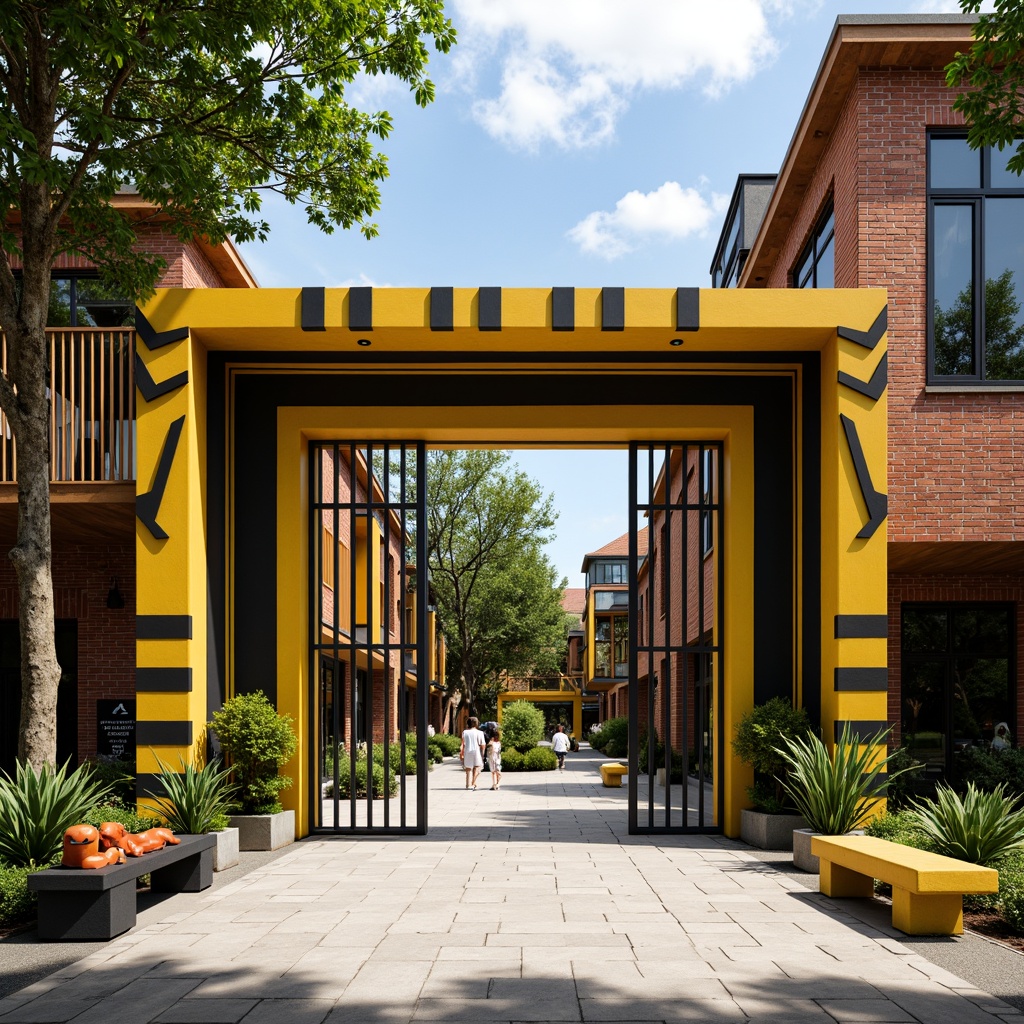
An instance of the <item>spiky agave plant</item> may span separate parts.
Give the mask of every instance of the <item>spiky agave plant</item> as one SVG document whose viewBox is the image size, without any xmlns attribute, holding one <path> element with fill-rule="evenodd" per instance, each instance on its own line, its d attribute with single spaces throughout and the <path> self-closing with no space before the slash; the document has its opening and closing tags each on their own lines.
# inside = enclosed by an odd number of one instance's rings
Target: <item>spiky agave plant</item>
<svg viewBox="0 0 1024 1024">
<path fill-rule="evenodd" d="M 803 737 L 789 737 L 777 751 L 789 767 L 782 786 L 813 832 L 828 835 L 841 835 L 851 831 L 863 823 L 884 793 L 889 776 L 883 773 L 892 755 L 875 760 L 877 747 L 885 743 L 889 730 L 883 729 L 861 744 L 847 722 L 831 756 L 822 741 L 812 732 Z"/>
<path fill-rule="evenodd" d="M 979 790 L 972 781 L 962 799 L 950 786 L 938 785 L 934 799 L 927 799 L 914 803 L 910 812 L 919 828 L 931 839 L 938 853 L 973 863 L 988 865 L 996 862 L 1012 851 L 1024 848 L 1024 808 L 1018 807 L 1017 798 L 1006 796 L 1002 784 L 991 791 Z"/>
<path fill-rule="evenodd" d="M 238 787 L 228 781 L 229 770 L 221 768 L 219 760 L 211 760 L 198 769 L 191 764 L 187 764 L 179 757 L 182 772 L 174 771 L 157 758 L 160 770 L 157 774 L 164 791 L 164 795 L 146 792 L 173 831 L 190 834 L 202 834 L 210 832 L 216 820 L 228 812 Z"/>
<path fill-rule="evenodd" d="M 70 760 L 57 769 L 45 763 L 37 772 L 29 762 L 18 762 L 13 780 L 6 772 L 0 774 L 0 859 L 13 866 L 32 867 L 46 866 L 61 851 L 64 833 L 70 826 L 80 822 L 91 807 L 107 797 L 111 791 L 110 784 L 94 778 L 90 765 L 82 765 L 68 773 Z"/>
</svg>

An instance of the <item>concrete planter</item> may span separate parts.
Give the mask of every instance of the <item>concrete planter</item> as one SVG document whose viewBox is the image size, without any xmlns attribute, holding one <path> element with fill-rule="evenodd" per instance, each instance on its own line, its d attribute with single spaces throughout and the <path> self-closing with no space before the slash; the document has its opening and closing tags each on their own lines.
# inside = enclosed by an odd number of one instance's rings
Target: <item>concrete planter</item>
<svg viewBox="0 0 1024 1024">
<path fill-rule="evenodd" d="M 214 872 L 222 871 L 239 864 L 239 829 L 235 827 L 230 827 L 212 834 L 216 837 L 216 844 L 213 850 L 213 868 Z"/>
<path fill-rule="evenodd" d="M 794 829 L 793 840 L 794 866 L 809 873 L 819 873 L 819 858 L 811 853 L 811 840 L 812 836 L 819 833 L 814 833 L 808 828 Z M 852 830 L 848 835 L 864 835 L 864 829 Z"/>
<path fill-rule="evenodd" d="M 765 850 L 775 850 L 790 851 L 794 849 L 794 830 L 807 827 L 805 819 L 800 814 L 770 814 L 754 810 L 743 809 L 741 813 L 741 839 L 750 845 Z"/>
<path fill-rule="evenodd" d="M 276 814 L 260 815 L 237 815 L 229 817 L 229 825 L 239 829 L 239 849 L 243 851 L 274 851 L 295 841 L 295 824 L 294 811 L 286 810 Z"/>
</svg>

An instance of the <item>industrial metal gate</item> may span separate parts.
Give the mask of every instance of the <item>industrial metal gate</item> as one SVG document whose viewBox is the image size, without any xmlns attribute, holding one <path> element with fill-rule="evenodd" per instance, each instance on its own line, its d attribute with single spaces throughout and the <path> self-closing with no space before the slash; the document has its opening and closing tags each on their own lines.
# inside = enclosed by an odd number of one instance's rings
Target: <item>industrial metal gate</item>
<svg viewBox="0 0 1024 1024">
<path fill-rule="evenodd" d="M 425 445 L 421 442 L 334 441 L 310 444 L 310 610 L 313 695 L 310 703 L 311 735 L 319 738 L 311 747 L 311 821 L 314 832 L 354 835 L 425 834 L 427 829 L 427 728 L 429 703 L 428 598 L 425 503 L 426 487 Z"/>
<path fill-rule="evenodd" d="M 721 728 L 724 541 L 720 481 L 722 462 L 721 442 L 631 443 L 629 466 L 629 618 L 631 639 L 629 655 L 629 832 L 633 834 L 721 832 L 725 795 L 720 775 L 726 744 Z"/>
</svg>

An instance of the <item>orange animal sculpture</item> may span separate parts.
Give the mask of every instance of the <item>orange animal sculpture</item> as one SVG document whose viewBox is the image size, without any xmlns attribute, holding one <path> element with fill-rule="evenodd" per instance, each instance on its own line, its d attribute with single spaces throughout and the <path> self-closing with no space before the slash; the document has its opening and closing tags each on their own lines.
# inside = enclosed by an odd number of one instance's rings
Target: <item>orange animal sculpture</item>
<svg viewBox="0 0 1024 1024">
<path fill-rule="evenodd" d="M 95 827 L 87 824 L 80 824 L 66 830 L 63 840 L 62 866 L 67 867 L 89 869 L 99 869 L 112 864 L 123 863 L 125 859 L 124 853 L 121 849 L 112 848 L 99 853 L 100 833 Z"/>
<path fill-rule="evenodd" d="M 177 845 L 181 842 L 170 829 L 159 827 L 135 834 L 128 833 L 122 824 L 115 822 L 105 822 L 100 825 L 99 840 L 103 850 L 118 849 L 131 856 L 139 856 L 162 848 L 166 845 Z"/>
</svg>

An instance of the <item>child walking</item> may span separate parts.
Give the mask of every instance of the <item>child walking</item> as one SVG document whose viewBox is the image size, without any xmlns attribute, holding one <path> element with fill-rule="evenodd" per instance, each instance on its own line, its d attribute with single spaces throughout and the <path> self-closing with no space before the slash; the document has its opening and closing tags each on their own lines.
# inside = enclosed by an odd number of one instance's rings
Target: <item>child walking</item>
<svg viewBox="0 0 1024 1024">
<path fill-rule="evenodd" d="M 501 760 L 501 748 L 500 731 L 496 728 L 492 737 L 487 744 L 487 756 L 492 778 L 492 790 L 496 790 L 500 788 L 500 784 L 502 771 Z"/>
</svg>

